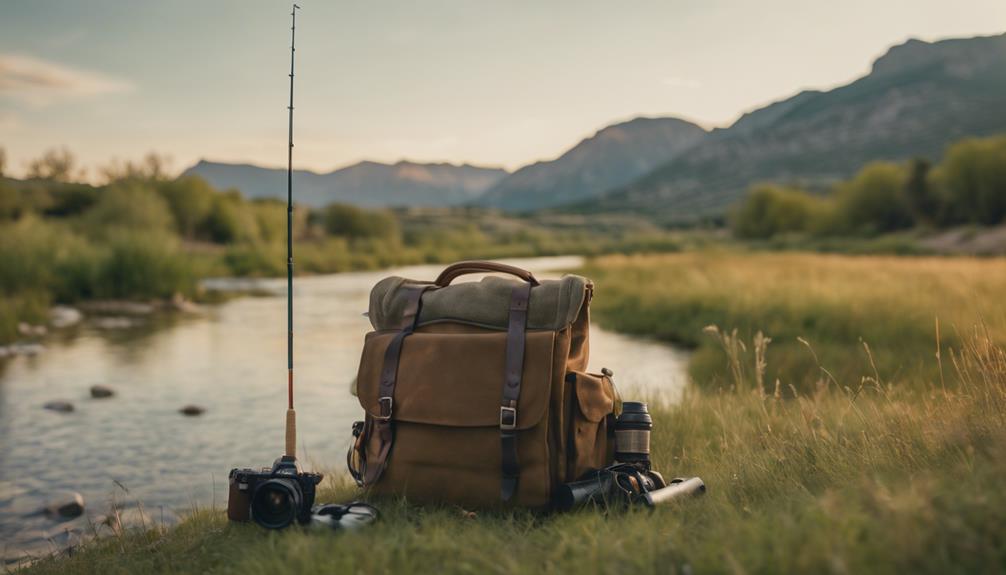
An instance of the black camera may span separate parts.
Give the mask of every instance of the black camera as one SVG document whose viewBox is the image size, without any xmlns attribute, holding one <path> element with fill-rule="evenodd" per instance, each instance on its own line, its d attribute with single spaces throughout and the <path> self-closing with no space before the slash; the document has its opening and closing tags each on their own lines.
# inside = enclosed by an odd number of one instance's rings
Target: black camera
<svg viewBox="0 0 1006 575">
<path fill-rule="evenodd" d="M 263 527 L 271 529 L 282 529 L 296 521 L 304 525 L 311 521 L 311 509 L 314 502 L 317 484 L 324 478 L 322 474 L 302 471 L 295 458 L 284 456 L 276 460 L 271 468 L 253 469 L 231 469 L 229 476 L 228 518 L 233 521 L 247 521 L 251 519 Z"/>
</svg>

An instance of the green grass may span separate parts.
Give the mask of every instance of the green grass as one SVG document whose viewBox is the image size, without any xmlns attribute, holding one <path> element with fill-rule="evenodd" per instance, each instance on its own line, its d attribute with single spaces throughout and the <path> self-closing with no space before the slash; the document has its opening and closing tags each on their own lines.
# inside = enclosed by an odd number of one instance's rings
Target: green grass
<svg viewBox="0 0 1006 575">
<path fill-rule="evenodd" d="M 1000 487 L 1006 468 L 1006 353 L 977 331 L 952 358 L 956 390 L 869 387 L 855 394 L 828 391 L 788 400 L 752 391 L 727 393 L 688 393 L 680 406 L 655 408 L 654 461 L 667 475 L 701 475 L 710 487 L 706 496 L 650 512 L 641 509 L 605 514 L 591 509 L 564 515 L 483 512 L 470 519 L 455 507 L 419 508 L 400 501 L 378 501 L 384 517 L 371 529 L 359 533 L 265 532 L 252 525 L 228 525 L 222 511 L 199 511 L 175 529 L 110 537 L 75 551 L 71 556 L 38 561 L 27 573 L 382 573 L 803 573 L 957 573 L 998 571 L 1006 562 L 1002 537 L 1006 530 L 1006 495 Z M 348 500 L 357 494 L 344 483 L 324 489 L 321 500 Z"/>
<path fill-rule="evenodd" d="M 1006 301 L 999 295 L 1006 291 L 1006 266 L 998 259 L 827 255 L 804 253 L 777 253 L 713 250 L 654 256 L 604 257 L 588 265 L 583 273 L 596 281 L 597 293 L 592 309 L 595 319 L 616 330 L 650 336 L 697 349 L 690 367 L 694 381 L 708 389 L 732 386 L 735 379 L 724 360 L 723 341 L 706 327 L 717 326 L 722 334 L 736 331 L 742 342 L 752 343 L 759 331 L 770 339 L 766 384 L 771 388 L 778 379 L 783 390 L 813 391 L 821 380 L 843 387 L 856 388 L 864 375 L 903 385 L 925 386 L 941 377 L 935 358 L 938 334 L 941 350 L 960 345 L 960 331 L 985 320 L 995 341 L 1006 342 Z M 751 356 L 753 349 L 739 352 Z"/>
</svg>

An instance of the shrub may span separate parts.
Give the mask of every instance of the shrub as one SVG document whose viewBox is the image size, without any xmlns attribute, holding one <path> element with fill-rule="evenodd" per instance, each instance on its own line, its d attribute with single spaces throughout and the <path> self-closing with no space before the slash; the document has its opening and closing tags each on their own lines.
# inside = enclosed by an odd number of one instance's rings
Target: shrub
<svg viewBox="0 0 1006 575">
<path fill-rule="evenodd" d="M 797 232 L 809 232 L 821 229 L 827 215 L 828 207 L 825 200 L 810 195 L 800 190 L 764 184 L 757 186 L 750 190 L 744 201 L 732 215 L 730 221 L 733 232 L 738 237 L 750 239 L 767 239 L 779 234 Z"/>
<path fill-rule="evenodd" d="M 258 226 L 254 216 L 237 192 L 223 194 L 218 194 L 214 198 L 212 207 L 202 225 L 201 235 L 214 242 L 224 244 L 240 242 L 251 242 L 259 239 Z"/>
<path fill-rule="evenodd" d="M 944 219 L 949 223 L 971 222 L 987 225 L 995 225 L 1006 219 L 1006 136 L 996 138 L 964 140 L 950 147 L 943 161 L 933 173 L 934 184 L 949 206 Z"/>
<path fill-rule="evenodd" d="M 115 233 L 109 238 L 108 253 L 100 270 L 100 296 L 119 298 L 167 298 L 176 293 L 190 295 L 195 292 L 196 279 L 186 257 L 178 248 L 178 241 L 168 234 L 123 230 Z"/>
<path fill-rule="evenodd" d="M 104 238 L 120 229 L 140 230 L 153 233 L 168 232 L 174 228 L 174 219 L 168 206 L 162 197 L 148 185 L 138 182 L 123 182 L 105 188 L 100 194 L 98 202 L 83 215 L 84 228 L 87 235 L 94 238 Z"/>
<path fill-rule="evenodd" d="M 333 236 L 344 237 L 352 239 L 363 238 L 380 238 L 391 239 L 400 237 L 399 223 L 396 216 L 388 210 L 366 210 L 353 206 L 341 204 L 332 204 L 325 209 L 324 216 L 324 225 L 327 232 Z"/>
<path fill-rule="evenodd" d="M 903 167 L 893 163 L 877 162 L 866 166 L 850 181 L 840 185 L 836 196 L 837 208 L 841 225 L 847 232 L 862 233 L 881 233 L 912 227 L 914 223 L 912 204 L 906 191 L 906 173 Z"/>
<path fill-rule="evenodd" d="M 173 215 L 178 231 L 186 238 L 194 238 L 200 227 L 205 221 L 213 208 L 215 191 L 205 180 L 196 176 L 188 176 L 171 181 L 160 183 L 158 188 Z"/>
</svg>

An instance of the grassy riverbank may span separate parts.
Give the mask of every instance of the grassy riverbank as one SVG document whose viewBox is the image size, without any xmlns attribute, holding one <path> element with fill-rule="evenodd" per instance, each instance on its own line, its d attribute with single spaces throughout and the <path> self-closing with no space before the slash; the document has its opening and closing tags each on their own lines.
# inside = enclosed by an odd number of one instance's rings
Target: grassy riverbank
<svg viewBox="0 0 1006 575">
<path fill-rule="evenodd" d="M 694 380 L 706 389 L 731 388 L 737 379 L 725 360 L 724 348 L 753 358 L 758 332 L 770 339 L 764 385 L 771 394 L 778 379 L 782 394 L 814 391 L 818 384 L 857 389 L 865 376 L 887 383 L 925 388 L 941 380 L 940 363 L 935 359 L 938 348 L 944 356 L 962 343 L 962 334 L 977 322 L 984 320 L 994 341 L 1006 343 L 1006 266 L 1002 259 L 826 255 L 806 253 L 781 253 L 720 250 L 649 256 L 607 257 L 594 261 L 582 272 L 599 285 L 593 308 L 595 319 L 614 329 L 662 339 L 697 349 L 690 368 Z"/>
<path fill-rule="evenodd" d="M 228 525 L 221 511 L 200 511 L 176 529 L 114 536 L 74 552 L 70 557 L 40 561 L 28 573 L 212 572 L 217 573 L 424 572 L 488 573 L 798 573 L 943 573 L 994 572 L 1006 565 L 1006 498 L 1000 486 L 1006 470 L 1006 353 L 1002 346 L 1002 261 L 869 258 L 775 254 L 718 253 L 599 259 L 587 267 L 599 286 L 594 305 L 601 323 L 699 346 L 695 374 L 705 378 L 676 406 L 655 406 L 654 461 L 666 475 L 702 475 L 710 489 L 704 498 L 657 510 L 602 515 L 591 511 L 556 516 L 486 513 L 466 518 L 458 508 L 422 509 L 391 501 L 379 502 L 385 517 L 374 529 L 354 534 L 291 532 L 269 534 L 254 527 Z M 811 342 L 822 362 L 808 373 L 791 367 L 811 351 L 795 337 Z M 344 482 L 326 487 L 322 500 L 345 500 L 356 495 Z M 942 319 L 941 352 L 937 358 L 934 313 Z M 875 363 L 850 360 L 867 352 L 858 337 L 867 340 Z M 758 329 L 774 340 L 766 346 L 751 341 Z M 721 327 L 718 335 L 702 331 L 713 322 Z M 977 311 L 987 327 L 972 328 Z M 777 395 L 773 377 L 786 382 Z M 738 339 L 722 337 L 738 326 Z"/>
<path fill-rule="evenodd" d="M 29 573 L 320 573 L 324 572 L 563 573 L 768 573 L 791 572 L 876 573 L 919 572 L 935 573 L 992 572 L 1006 560 L 1004 545 L 1006 497 L 1000 487 L 1006 463 L 1006 355 L 978 333 L 956 357 L 961 383 L 955 391 L 921 394 L 908 390 L 870 388 L 856 395 L 829 392 L 787 401 L 751 392 L 688 396 L 679 407 L 657 409 L 654 456 L 659 468 L 674 474 L 702 474 L 710 487 L 706 497 L 650 513 L 642 510 L 605 517 L 592 511 L 548 517 L 486 513 L 466 519 L 458 508 L 418 509 L 395 502 L 379 503 L 385 515 L 379 525 L 362 533 L 337 535 L 305 532 L 266 533 L 254 527 L 228 525 L 221 512 L 201 511 L 175 530 L 114 537 L 89 546 L 67 558 L 41 561 Z M 351 488 L 326 489 L 323 499 L 343 500 L 353 496 Z"/>
</svg>

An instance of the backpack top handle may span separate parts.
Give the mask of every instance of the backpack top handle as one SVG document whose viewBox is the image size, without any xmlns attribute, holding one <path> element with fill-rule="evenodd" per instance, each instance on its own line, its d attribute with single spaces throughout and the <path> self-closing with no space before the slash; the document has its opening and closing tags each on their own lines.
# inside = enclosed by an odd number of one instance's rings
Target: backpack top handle
<svg viewBox="0 0 1006 575">
<path fill-rule="evenodd" d="M 453 280 L 462 275 L 477 273 L 490 273 L 495 272 L 513 275 L 536 287 L 540 283 L 531 272 L 517 267 L 497 262 L 473 260 L 474 261 L 462 261 L 451 265 L 444 269 L 435 281 L 435 285 L 442 287 L 448 286 Z"/>
</svg>

